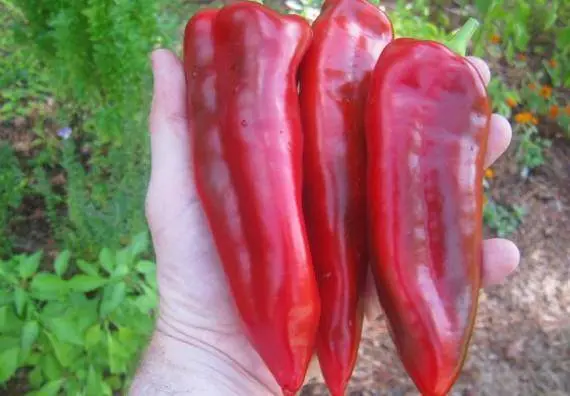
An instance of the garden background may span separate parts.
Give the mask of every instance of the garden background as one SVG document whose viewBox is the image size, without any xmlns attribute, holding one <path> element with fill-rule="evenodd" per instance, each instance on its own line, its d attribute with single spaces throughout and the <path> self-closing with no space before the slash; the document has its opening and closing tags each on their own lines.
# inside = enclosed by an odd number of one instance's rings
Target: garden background
<svg viewBox="0 0 570 396">
<path fill-rule="evenodd" d="M 0 0 L 0 395 L 116 395 L 127 386 L 153 326 L 156 303 L 155 266 L 143 210 L 149 167 L 147 116 L 151 98 L 150 51 L 158 45 L 180 51 L 183 24 L 199 6 L 197 2 L 178 0 Z M 505 284 L 482 291 L 481 307 L 467 364 L 452 395 L 570 395 L 570 0 L 478 0 L 382 1 L 399 35 L 441 40 L 473 15 L 483 23 L 469 51 L 489 61 L 493 75 L 489 90 L 495 110 L 509 118 L 513 125 L 513 142 L 507 153 L 485 174 L 485 234 L 512 237 L 522 251 L 521 267 Z M 394 352 L 383 319 L 366 328 L 358 365 L 350 389 L 351 395 L 416 395 Z M 269 5 L 314 18 L 321 4 L 317 0 L 271 0 Z M 304 388 L 304 395 L 325 395 L 323 385 L 315 381 Z"/>
</svg>

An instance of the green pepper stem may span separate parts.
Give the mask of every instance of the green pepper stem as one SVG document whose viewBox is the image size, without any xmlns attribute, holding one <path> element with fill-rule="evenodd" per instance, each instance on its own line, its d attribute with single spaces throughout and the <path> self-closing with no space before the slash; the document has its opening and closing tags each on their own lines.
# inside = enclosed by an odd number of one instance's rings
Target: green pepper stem
<svg viewBox="0 0 570 396">
<path fill-rule="evenodd" d="M 447 43 L 447 47 L 461 56 L 465 56 L 467 49 L 468 43 L 478 28 L 480 24 L 475 18 L 469 18 L 469 19 L 462 28 L 457 31 Z"/>
</svg>

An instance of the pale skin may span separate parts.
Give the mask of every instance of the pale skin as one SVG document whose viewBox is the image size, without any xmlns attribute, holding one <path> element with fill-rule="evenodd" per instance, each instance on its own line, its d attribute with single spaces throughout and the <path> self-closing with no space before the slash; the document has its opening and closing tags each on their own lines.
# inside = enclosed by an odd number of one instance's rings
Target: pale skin
<svg viewBox="0 0 570 396">
<path fill-rule="evenodd" d="M 159 315 L 155 332 L 140 365 L 130 390 L 132 396 L 154 395 L 280 395 L 280 389 L 259 357 L 246 340 L 234 308 L 218 256 L 197 195 L 191 165 L 190 134 L 185 106 L 186 90 L 182 63 L 171 51 L 157 50 L 152 55 L 154 82 L 153 103 L 150 116 L 152 171 L 147 197 L 147 218 L 151 231 L 157 259 L 157 276 L 160 298 Z M 485 287 L 501 283 L 519 264 L 519 250 L 512 242 L 504 239 L 488 239 L 483 243 L 483 282 Z M 506 118 L 493 114 L 485 166 L 490 166 L 507 148 L 511 139 L 511 128 Z M 367 319 L 374 320 L 381 311 L 372 285 L 370 281 L 366 291 Z M 490 80 L 490 70 L 481 59 L 470 58 L 486 82 Z"/>
</svg>

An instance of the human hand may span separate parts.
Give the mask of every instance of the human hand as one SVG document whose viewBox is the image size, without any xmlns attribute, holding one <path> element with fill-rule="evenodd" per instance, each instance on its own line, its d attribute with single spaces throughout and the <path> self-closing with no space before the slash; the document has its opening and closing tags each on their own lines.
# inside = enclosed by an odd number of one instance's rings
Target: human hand
<svg viewBox="0 0 570 396">
<path fill-rule="evenodd" d="M 155 79 L 154 96 L 150 119 L 152 158 L 152 172 L 147 198 L 147 216 L 153 239 L 158 264 L 157 275 L 160 297 L 159 316 L 155 335 L 132 389 L 133 394 L 145 394 L 145 389 L 156 395 L 167 386 L 170 392 L 194 391 L 198 393 L 225 394 L 280 394 L 279 387 L 257 354 L 249 344 L 241 327 L 204 214 L 197 196 L 192 167 L 188 121 L 186 117 L 186 96 L 184 72 L 180 61 L 170 51 L 158 50 L 153 53 L 153 67 Z M 518 265 L 519 251 L 512 242 L 502 239 L 484 240 L 483 251 L 483 282 L 485 286 L 502 282 Z M 491 125 L 486 165 L 490 165 L 506 150 L 511 138 L 510 124 L 502 117 L 494 114 Z M 368 316 L 374 318 L 380 311 L 373 285 L 370 281 L 365 294 Z M 489 69 L 482 60 L 472 59 L 486 82 L 490 79 Z"/>
</svg>

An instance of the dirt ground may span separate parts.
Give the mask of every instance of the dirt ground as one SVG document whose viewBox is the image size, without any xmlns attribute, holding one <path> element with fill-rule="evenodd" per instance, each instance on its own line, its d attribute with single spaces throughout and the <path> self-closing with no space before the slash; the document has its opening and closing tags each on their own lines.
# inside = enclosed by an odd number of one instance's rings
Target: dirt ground
<svg viewBox="0 0 570 396">
<path fill-rule="evenodd" d="M 565 140 L 554 140 L 545 164 L 526 180 L 520 178 L 511 149 L 494 167 L 496 174 L 491 187 L 492 196 L 501 203 L 522 205 L 528 210 L 522 225 L 510 238 L 520 247 L 522 257 L 519 269 L 503 284 L 482 291 L 480 308 L 473 340 L 463 372 L 450 395 L 455 396 L 503 396 L 570 395 L 570 143 Z M 396 355 L 383 318 L 366 325 L 361 345 L 359 360 L 348 392 L 350 396 L 370 396 L 374 395 L 407 396 L 418 395 Z M 303 388 L 302 396 L 328 395 L 326 388 L 316 380 Z"/>
</svg>

